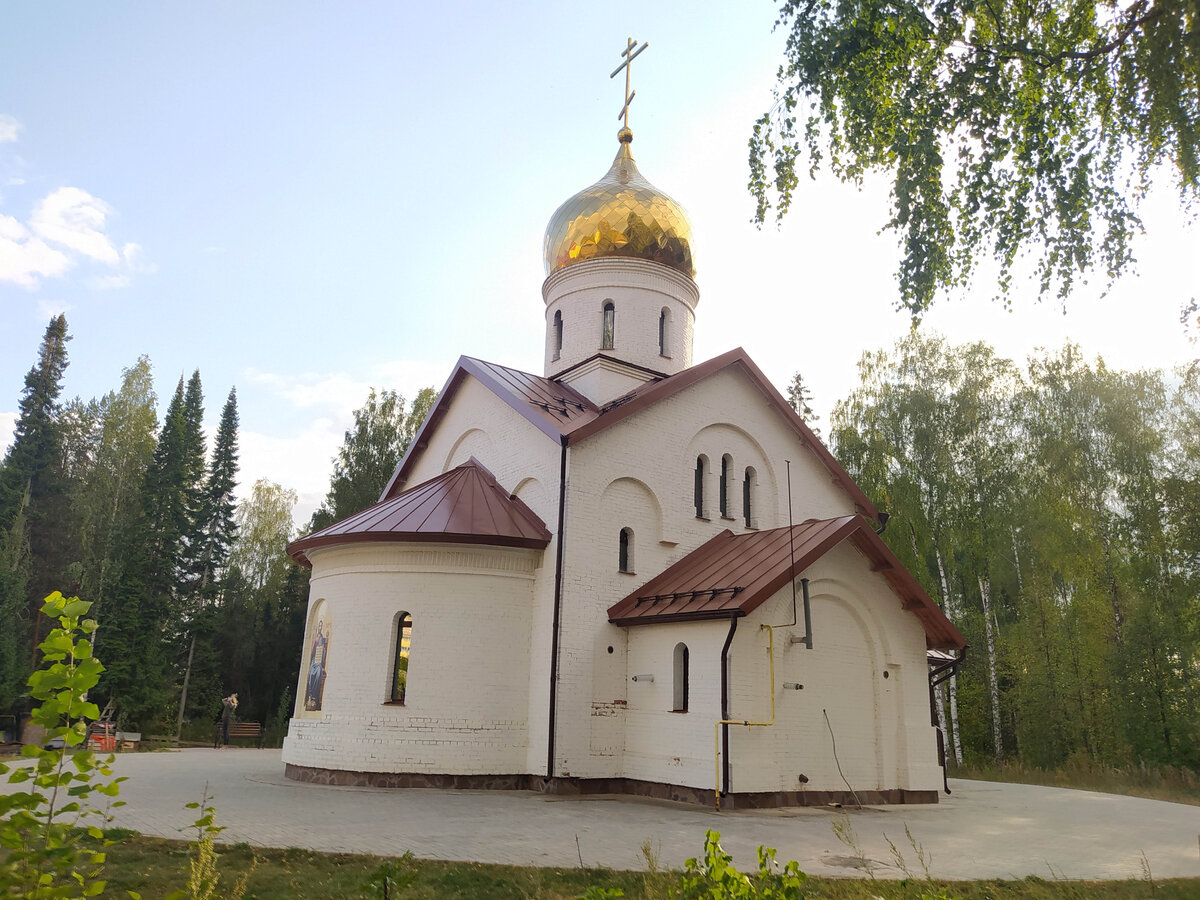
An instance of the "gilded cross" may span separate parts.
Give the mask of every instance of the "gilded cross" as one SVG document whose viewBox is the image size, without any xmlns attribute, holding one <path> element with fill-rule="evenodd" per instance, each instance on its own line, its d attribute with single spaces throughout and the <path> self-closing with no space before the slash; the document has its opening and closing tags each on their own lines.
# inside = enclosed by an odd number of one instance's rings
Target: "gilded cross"
<svg viewBox="0 0 1200 900">
<path fill-rule="evenodd" d="M 617 118 L 624 120 L 624 128 L 628 129 L 628 117 L 629 107 L 636 93 L 630 90 L 630 78 L 631 64 L 634 58 L 647 48 L 648 43 L 644 42 L 639 47 L 634 39 L 630 37 L 626 47 L 621 54 L 625 59 L 610 75 L 610 79 L 614 77 L 624 69 L 626 74 L 625 102 Z"/>
</svg>

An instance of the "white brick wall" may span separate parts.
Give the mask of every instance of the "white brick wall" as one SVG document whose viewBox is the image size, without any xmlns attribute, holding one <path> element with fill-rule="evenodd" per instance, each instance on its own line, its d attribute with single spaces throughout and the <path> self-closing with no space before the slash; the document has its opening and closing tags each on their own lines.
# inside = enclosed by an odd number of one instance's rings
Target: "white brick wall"
<svg viewBox="0 0 1200 900">
<path fill-rule="evenodd" d="M 303 713 L 299 705 L 282 753 L 285 763 L 360 771 L 402 771 L 461 774 L 524 772 L 528 747 L 529 667 L 534 578 L 542 551 L 463 545 L 394 543 L 375 545 L 351 545 L 313 550 L 312 604 L 323 601 L 333 630 L 321 713 Z M 389 704 L 396 636 L 394 624 L 401 610 L 411 613 L 413 624 L 405 704 Z"/>
<path fill-rule="evenodd" d="M 601 352 L 665 374 L 673 374 L 691 366 L 695 313 L 700 296 L 694 281 L 667 266 L 639 259 L 605 258 L 567 267 L 547 277 L 542 289 L 546 310 L 545 374 L 550 377 Z M 602 351 L 602 307 L 607 300 L 615 305 L 614 347 Z M 554 313 L 561 312 L 563 320 L 563 345 L 559 358 L 554 358 Z M 659 349 L 659 318 L 664 307 L 668 312 L 665 356 Z"/>
<path fill-rule="evenodd" d="M 764 396 L 736 371 L 725 371 L 570 448 L 554 774 L 587 778 L 623 777 L 709 788 L 714 784 L 714 726 L 720 715 L 720 651 L 729 621 L 620 628 L 608 624 L 606 608 L 725 528 L 744 533 L 741 481 L 747 465 L 755 468 L 754 519 L 763 529 L 787 524 L 786 460 L 791 460 L 794 521 L 851 513 L 853 504 Z M 370 771 L 500 774 L 545 772 L 556 542 L 541 552 L 446 546 L 428 559 L 429 545 L 358 546 L 314 551 L 313 601 L 325 598 L 333 627 L 324 708 L 318 716 L 293 719 L 283 758 L 298 765 Z M 843 790 L 822 710 L 828 711 L 843 771 L 854 788 L 937 790 L 940 777 L 928 708 L 923 631 L 915 616 L 904 611 L 884 580 L 851 548 L 844 545 L 810 570 L 816 650 L 787 643 L 788 629 L 776 630 L 776 726 L 730 731 L 734 791 L 796 790 L 803 772 L 811 790 Z M 410 487 L 475 456 L 556 531 L 560 447 L 473 379 L 466 379 L 410 476 Z M 758 626 L 791 618 L 791 591 L 787 588 L 739 625 L 732 651 L 731 711 L 737 718 L 766 719 L 770 714 L 765 633 Z M 411 699 L 404 707 L 383 706 L 390 675 L 393 616 L 402 608 L 414 614 Z M 688 713 L 672 713 L 671 654 L 680 640 L 690 647 L 691 681 Z M 709 457 L 706 519 L 695 517 L 692 475 L 698 454 Z M 719 462 L 731 456 L 728 520 L 717 514 Z M 633 575 L 617 571 L 618 533 L 633 529 Z M 605 260 L 644 276 L 645 263 Z M 630 682 L 633 674 L 655 674 L 654 684 Z M 804 683 L 804 691 L 782 691 L 784 681 Z M 548 280 L 583 271 L 590 267 L 571 267 Z M 578 292 L 559 299 L 592 303 Z"/>
<path fill-rule="evenodd" d="M 560 461 L 560 446 L 471 377 L 460 386 L 445 416 L 413 470 L 407 486 L 416 485 L 466 461 L 473 453 L 496 477 L 500 484 L 514 491 L 543 521 L 554 536 L 557 529 Z M 521 772 L 542 773 L 546 771 L 550 665 L 556 537 L 544 552 L 534 585 L 530 623 L 530 655 L 527 676 L 528 705 L 525 717 L 528 724 L 527 755 Z"/>
</svg>

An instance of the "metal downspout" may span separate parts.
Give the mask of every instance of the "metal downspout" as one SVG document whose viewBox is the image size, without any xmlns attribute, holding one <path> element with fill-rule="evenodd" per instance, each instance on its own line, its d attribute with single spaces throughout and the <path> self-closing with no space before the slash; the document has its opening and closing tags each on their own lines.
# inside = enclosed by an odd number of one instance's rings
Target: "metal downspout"
<svg viewBox="0 0 1200 900">
<path fill-rule="evenodd" d="M 731 617 L 731 627 L 722 651 L 722 719 L 715 725 L 714 744 L 716 756 L 714 769 L 719 769 L 723 776 L 724 792 L 728 793 L 730 774 L 728 738 L 728 725 L 733 724 L 749 727 L 772 727 L 775 723 L 773 626 L 761 624 L 759 629 L 768 631 L 769 637 L 768 653 L 769 661 L 769 681 L 768 685 L 771 713 L 769 721 L 753 721 L 729 718 L 728 708 L 727 665 L 727 654 L 736 626 L 736 617 Z M 719 812 L 722 789 L 720 784 L 715 789 L 715 808 Z M 724 751 L 722 755 L 721 742 L 722 727 L 724 731 Z M 724 763 L 723 768 L 719 764 L 722 759 Z"/>
<path fill-rule="evenodd" d="M 563 578 L 566 482 L 568 436 L 562 434 L 561 441 L 560 480 L 554 597 L 549 694 L 547 768 L 546 779 L 554 778 L 557 690 Z"/>
<path fill-rule="evenodd" d="M 721 721 L 727 720 L 729 715 L 728 652 L 737 628 L 738 616 L 730 615 L 730 627 L 722 649 L 720 658 L 721 676 Z M 717 773 L 715 785 L 715 797 L 716 807 L 719 811 L 721 793 L 728 791 L 730 778 L 729 761 L 729 741 L 728 726 L 719 724 L 722 734 L 721 746 L 716 755 L 725 762 Z"/>
</svg>

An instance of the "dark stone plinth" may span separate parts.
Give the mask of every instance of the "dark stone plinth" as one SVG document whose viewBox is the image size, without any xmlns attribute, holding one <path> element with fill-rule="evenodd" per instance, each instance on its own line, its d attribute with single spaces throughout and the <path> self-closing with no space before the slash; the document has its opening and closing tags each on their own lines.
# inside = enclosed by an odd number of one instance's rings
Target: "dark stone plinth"
<svg viewBox="0 0 1200 900">
<path fill-rule="evenodd" d="M 714 791 L 700 788 L 622 778 L 601 779 L 553 778 L 524 774 L 482 775 L 362 772 L 309 767 L 285 764 L 285 777 L 297 781 L 328 785 L 386 788 L 429 788 L 471 790 L 522 790 L 566 796 L 599 795 L 628 795 L 701 806 L 714 806 Z M 721 809 L 760 809 L 801 806 L 808 807 L 835 805 L 925 804 L 938 802 L 938 791 L 888 790 L 861 790 L 854 795 L 847 791 L 792 791 L 726 794 L 720 798 Z"/>
</svg>

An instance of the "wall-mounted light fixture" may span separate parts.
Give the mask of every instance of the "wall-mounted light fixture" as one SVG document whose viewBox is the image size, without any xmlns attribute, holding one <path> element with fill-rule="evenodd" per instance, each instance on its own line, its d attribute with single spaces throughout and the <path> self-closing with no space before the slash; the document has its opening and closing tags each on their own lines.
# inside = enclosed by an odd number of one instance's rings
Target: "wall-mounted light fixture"
<svg viewBox="0 0 1200 900">
<path fill-rule="evenodd" d="M 654 674 L 640 674 L 638 675 L 634 675 L 631 680 L 634 682 L 645 682 L 654 683 Z"/>
<path fill-rule="evenodd" d="M 798 691 L 804 689 L 804 685 L 799 683 L 791 682 L 786 682 L 781 686 L 786 690 L 794 690 Z"/>
</svg>

